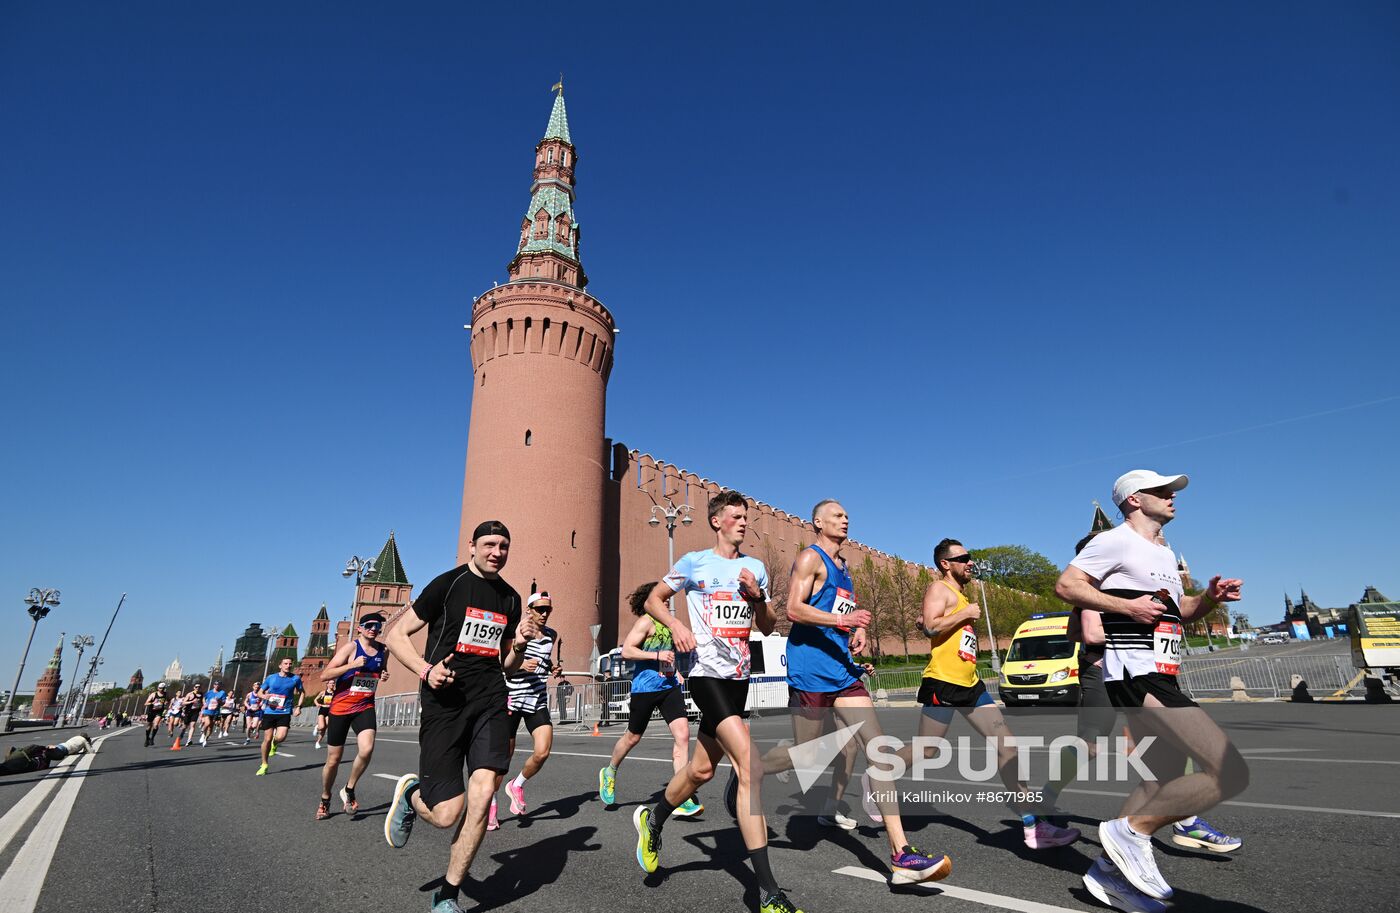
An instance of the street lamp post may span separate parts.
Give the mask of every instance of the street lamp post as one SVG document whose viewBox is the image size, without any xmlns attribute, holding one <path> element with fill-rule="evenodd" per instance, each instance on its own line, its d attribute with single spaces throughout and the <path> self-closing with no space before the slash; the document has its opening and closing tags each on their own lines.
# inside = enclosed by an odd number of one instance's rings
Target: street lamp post
<svg viewBox="0 0 1400 913">
<path fill-rule="evenodd" d="M 20 685 L 28 654 L 38 621 L 46 617 L 52 608 L 60 604 L 60 591 L 56 589 L 47 589 L 33 588 L 23 601 L 28 605 L 27 611 L 33 620 L 30 633 L 24 649 L 14 685 L 6 700 L 4 710 L 0 714 L 0 733 L 8 731 L 12 714 L 12 709 L 14 697 Z"/>
<path fill-rule="evenodd" d="M 349 579 L 352 575 L 355 579 L 355 589 L 352 599 L 350 614 L 350 619 L 352 626 L 352 632 L 357 623 L 356 610 L 360 585 L 363 577 L 373 573 L 375 569 L 374 559 L 367 559 L 352 555 L 342 572 L 342 576 Z"/>
<path fill-rule="evenodd" d="M 668 570 L 674 566 L 674 530 L 678 520 L 682 526 L 689 526 L 693 521 L 691 515 L 692 509 L 688 504 L 676 505 L 668 497 L 666 506 L 656 505 L 651 506 L 651 516 L 646 523 L 654 528 L 659 526 L 664 522 L 666 526 L 668 547 Z"/>
<path fill-rule="evenodd" d="M 81 675 L 82 656 L 87 647 L 93 646 L 95 642 L 91 635 L 76 635 L 70 643 L 77 651 L 77 657 L 74 667 L 75 675 Z M 56 720 L 55 727 L 62 725 L 62 721 L 66 717 L 70 702 L 73 696 L 74 689 L 71 685 L 65 695 L 61 711 Z"/>
<path fill-rule="evenodd" d="M 102 651 L 118 615 L 124 604 L 126 595 L 125 591 L 121 596 L 102 638 L 101 642 L 98 643 L 96 652 L 90 663 L 89 671 L 83 686 L 82 709 L 86 708 L 87 692 L 99 665 L 103 662 Z M 81 720 L 81 709 L 79 719 Z"/>
<path fill-rule="evenodd" d="M 984 585 L 979 572 L 976 571 L 976 565 L 974 564 L 974 573 L 977 573 L 977 579 L 981 603 L 988 635 L 991 652 L 993 674 L 1000 677 L 1001 669 L 1001 663 L 991 623 Z"/>
<path fill-rule="evenodd" d="M 277 634 L 275 628 L 264 628 L 264 638 L 265 642 L 264 655 L 264 667 L 263 676 L 261 681 L 265 681 L 267 677 L 271 651 L 270 647 Z"/>
<path fill-rule="evenodd" d="M 92 682 L 96 675 L 99 666 L 105 662 L 105 658 L 98 653 L 91 659 L 88 673 L 83 683 L 77 718 L 78 725 L 82 724 Z"/>
</svg>

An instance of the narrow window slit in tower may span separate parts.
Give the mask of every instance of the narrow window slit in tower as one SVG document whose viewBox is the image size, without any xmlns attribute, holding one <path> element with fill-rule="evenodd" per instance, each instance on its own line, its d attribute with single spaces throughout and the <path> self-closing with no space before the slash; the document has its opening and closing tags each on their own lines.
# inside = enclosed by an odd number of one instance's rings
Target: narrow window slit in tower
<svg viewBox="0 0 1400 913">
<path fill-rule="evenodd" d="M 524 442 L 525 446 L 532 446 L 532 434 L 531 430 L 527 429 L 525 435 Z"/>
</svg>

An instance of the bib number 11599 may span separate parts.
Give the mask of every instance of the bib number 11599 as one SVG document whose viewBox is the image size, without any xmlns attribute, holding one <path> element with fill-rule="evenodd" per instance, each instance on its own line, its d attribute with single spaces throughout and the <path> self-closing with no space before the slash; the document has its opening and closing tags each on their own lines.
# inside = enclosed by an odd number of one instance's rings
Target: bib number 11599
<svg viewBox="0 0 1400 913">
<path fill-rule="evenodd" d="M 508 620 L 505 615 L 468 606 L 465 610 L 465 619 L 455 648 L 455 652 L 490 657 L 500 656 L 500 646 Z"/>
</svg>

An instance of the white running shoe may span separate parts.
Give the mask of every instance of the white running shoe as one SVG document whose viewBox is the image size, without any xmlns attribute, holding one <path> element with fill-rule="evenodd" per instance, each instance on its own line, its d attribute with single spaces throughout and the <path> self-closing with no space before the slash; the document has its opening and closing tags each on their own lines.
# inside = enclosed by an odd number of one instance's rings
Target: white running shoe
<svg viewBox="0 0 1400 913">
<path fill-rule="evenodd" d="M 1084 875 L 1084 886 L 1102 905 L 1128 913 L 1165 913 L 1167 905 L 1144 894 L 1123 877 L 1123 872 L 1105 856 L 1100 856 Z"/>
<path fill-rule="evenodd" d="M 1161 874 L 1157 866 L 1150 837 L 1133 832 L 1124 817 L 1101 823 L 1098 831 L 1100 842 L 1105 852 L 1132 885 L 1147 896 L 1159 900 L 1169 900 L 1173 892 Z"/>
<path fill-rule="evenodd" d="M 845 815 L 838 810 L 832 810 L 816 817 L 817 822 L 820 826 L 837 828 L 848 831 L 855 830 L 859 824 L 856 820 Z"/>
<path fill-rule="evenodd" d="M 782 783 L 789 783 L 793 769 L 790 768 L 785 770 L 780 771 L 775 774 L 776 779 Z M 788 749 L 794 744 L 793 740 L 787 739 L 782 739 L 777 744 L 777 748 Z"/>
<path fill-rule="evenodd" d="M 873 798 L 874 791 L 871 778 L 868 771 L 861 773 L 861 797 L 863 809 L 867 815 L 875 823 L 880 825 L 883 821 L 883 816 Z"/>
<path fill-rule="evenodd" d="M 207 747 L 207 738 L 205 735 L 201 735 L 200 740 L 200 747 Z"/>
</svg>

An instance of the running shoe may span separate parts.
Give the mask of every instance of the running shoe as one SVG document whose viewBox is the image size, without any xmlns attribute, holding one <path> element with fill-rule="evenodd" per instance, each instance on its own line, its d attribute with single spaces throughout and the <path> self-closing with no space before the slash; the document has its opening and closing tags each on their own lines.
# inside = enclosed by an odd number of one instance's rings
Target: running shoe
<svg viewBox="0 0 1400 913">
<path fill-rule="evenodd" d="M 858 827 L 858 822 L 838 810 L 834 810 L 817 816 L 817 824 L 826 827 L 837 828 L 848 831 L 854 830 Z"/>
<path fill-rule="evenodd" d="M 606 807 L 615 804 L 615 785 L 616 769 L 609 765 L 599 770 L 599 797 Z"/>
<path fill-rule="evenodd" d="M 1080 836 L 1080 830 L 1073 828 L 1065 828 L 1059 827 L 1044 818 L 1037 818 L 1035 825 L 1023 827 L 1025 845 L 1031 849 L 1040 849 L 1064 846 L 1075 842 Z"/>
<path fill-rule="evenodd" d="M 330 798 L 321 798 L 318 803 L 318 807 L 315 816 L 315 820 L 323 820 L 329 818 L 330 814 Z"/>
<path fill-rule="evenodd" d="M 313 750 L 319 750 L 321 747 L 321 742 L 319 738 L 315 742 L 313 746 Z"/>
<path fill-rule="evenodd" d="M 1099 838 L 1105 852 L 1121 871 L 1124 877 L 1138 890 L 1149 897 L 1159 900 L 1169 900 L 1173 893 L 1158 869 L 1149 837 L 1132 831 L 1125 819 L 1119 818 L 1102 823 L 1099 828 Z"/>
<path fill-rule="evenodd" d="M 728 779 L 724 790 L 723 797 L 724 806 L 729 814 L 737 820 L 738 814 L 737 804 L 738 800 L 738 779 L 736 770 L 731 767 Z"/>
<path fill-rule="evenodd" d="M 694 797 L 689 797 L 684 802 L 673 810 L 673 816 L 682 817 L 691 817 L 700 814 L 704 809 L 703 805 L 695 801 Z"/>
<path fill-rule="evenodd" d="M 269 753 L 269 757 L 276 756 L 278 743 L 274 738 L 271 742 L 271 745 Z"/>
<path fill-rule="evenodd" d="M 661 834 L 653 831 L 650 825 L 652 811 L 645 806 L 639 806 L 633 813 L 633 823 L 638 835 L 636 850 L 636 858 L 643 871 L 649 873 L 655 872 L 659 866 L 659 853 L 661 846 Z"/>
<path fill-rule="evenodd" d="M 778 772 L 774 775 L 779 782 L 784 783 L 789 782 L 793 771 L 789 768 Z M 793 740 L 787 739 L 783 739 L 778 742 L 776 748 L 788 749 L 794 744 Z"/>
<path fill-rule="evenodd" d="M 405 774 L 397 781 L 385 820 L 384 828 L 386 840 L 392 848 L 401 848 L 408 842 L 417 814 L 411 802 L 412 790 L 418 787 L 419 777 L 415 774 Z"/>
<path fill-rule="evenodd" d="M 1242 846 L 1242 840 L 1220 832 L 1203 819 L 1197 817 L 1193 824 L 1185 826 L 1179 822 L 1172 826 L 1171 840 L 1179 846 L 1196 849 L 1203 849 L 1219 853 L 1233 852 Z"/>
<path fill-rule="evenodd" d="M 438 897 L 436 891 L 433 896 L 434 903 L 429 913 L 464 913 L 464 909 L 460 904 L 456 898 L 437 899 Z"/>
<path fill-rule="evenodd" d="M 359 805 L 353 790 L 346 786 L 339 791 L 339 797 L 343 804 L 343 809 L 346 814 L 353 814 L 359 812 Z"/>
<path fill-rule="evenodd" d="M 490 806 L 486 826 L 486 831 L 493 831 L 498 830 L 500 826 L 497 815 L 497 803 L 493 796 Z"/>
<path fill-rule="evenodd" d="M 510 799 L 510 806 L 512 814 L 519 816 L 525 814 L 527 810 L 527 806 L 523 786 L 518 786 L 513 779 L 506 785 L 505 790 Z"/>
<path fill-rule="evenodd" d="M 266 775 L 268 773 L 269 767 L 267 763 L 262 763 L 258 769 L 255 775 L 260 776 Z"/>
<path fill-rule="evenodd" d="M 1169 908 L 1166 904 L 1142 894 L 1126 879 L 1116 865 L 1105 857 L 1100 857 L 1082 878 L 1083 884 L 1090 894 L 1105 905 L 1127 913 L 1164 913 Z"/>
<path fill-rule="evenodd" d="M 874 800 L 874 790 L 869 772 L 865 771 L 861 776 L 862 808 L 875 824 L 883 823 L 883 816 Z"/>
<path fill-rule="evenodd" d="M 950 858 L 943 854 L 932 854 L 921 851 L 912 846 L 906 845 L 900 852 L 891 855 L 892 881 L 896 884 L 909 884 L 941 880 L 951 873 L 952 865 Z"/>
<path fill-rule="evenodd" d="M 201 734 L 199 745 L 200 743 L 200 747 L 207 747 L 207 737 Z"/>
<path fill-rule="evenodd" d="M 761 902 L 760 913 L 804 913 L 788 899 L 783 891 L 779 891 Z"/>
</svg>

